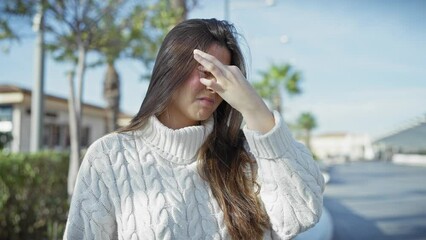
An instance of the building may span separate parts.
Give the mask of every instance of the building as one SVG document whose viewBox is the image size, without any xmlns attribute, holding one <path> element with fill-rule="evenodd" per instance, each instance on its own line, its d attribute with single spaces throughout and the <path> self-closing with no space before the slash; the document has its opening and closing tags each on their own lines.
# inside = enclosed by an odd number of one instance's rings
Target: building
<svg viewBox="0 0 426 240">
<path fill-rule="evenodd" d="M 393 160 L 394 154 L 405 155 L 421 155 L 426 156 L 426 114 L 411 120 L 392 131 L 376 139 L 373 143 L 374 149 L 379 158 L 385 160 L 389 161 Z"/>
<path fill-rule="evenodd" d="M 374 141 L 374 145 L 378 150 L 391 149 L 395 152 L 404 153 L 426 153 L 426 113 L 425 115 L 414 119 L 410 121 L 398 128 L 378 138 Z"/>
<path fill-rule="evenodd" d="M 28 152 L 30 148 L 31 118 L 31 91 L 19 87 L 8 85 L 0 85 L 0 132 L 2 132 L 2 136 L 8 135 L 12 136 L 12 140 L 5 147 L 12 152 Z M 45 95 L 44 104 L 44 112 L 43 149 L 58 150 L 64 150 L 68 149 L 70 145 L 69 134 L 69 125 L 68 100 L 66 99 L 50 95 Z M 81 144 L 83 148 L 89 146 L 93 141 L 106 134 L 106 110 L 98 106 L 83 103 L 82 134 Z M 131 118 L 127 115 L 121 113 L 119 121 L 123 124 Z"/>
<path fill-rule="evenodd" d="M 319 158 L 325 161 L 343 161 L 366 160 L 370 160 L 374 158 L 374 154 L 370 137 L 366 134 L 354 134 L 338 132 L 339 133 L 331 133 L 323 134 L 312 137 L 311 142 L 311 148 L 313 153 Z"/>
</svg>

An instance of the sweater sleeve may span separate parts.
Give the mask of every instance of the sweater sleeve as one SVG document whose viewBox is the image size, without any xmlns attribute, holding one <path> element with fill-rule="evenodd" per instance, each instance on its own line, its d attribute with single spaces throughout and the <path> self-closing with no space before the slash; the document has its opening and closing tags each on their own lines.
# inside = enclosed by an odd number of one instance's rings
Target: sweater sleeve
<svg viewBox="0 0 426 240">
<path fill-rule="evenodd" d="M 244 131 L 250 151 L 256 159 L 259 177 L 258 182 L 261 185 L 260 196 L 270 220 L 273 239 L 290 239 L 294 237 L 299 233 L 313 226 L 318 222 L 322 212 L 324 181 L 318 165 L 312 158 L 312 155 L 304 145 L 295 141 L 282 118 L 277 112 L 274 112 L 275 122 L 274 128 L 264 135 L 244 127 Z"/>
<path fill-rule="evenodd" d="M 114 207 L 111 200 L 109 188 L 107 182 L 112 182 L 105 180 L 109 174 L 108 167 L 110 167 L 108 163 L 109 161 L 108 156 L 102 153 L 97 151 L 101 147 L 98 139 L 89 149 L 85 155 L 79 170 L 70 206 L 70 209 L 63 239 L 117 239 L 117 230 L 115 218 Z"/>
</svg>

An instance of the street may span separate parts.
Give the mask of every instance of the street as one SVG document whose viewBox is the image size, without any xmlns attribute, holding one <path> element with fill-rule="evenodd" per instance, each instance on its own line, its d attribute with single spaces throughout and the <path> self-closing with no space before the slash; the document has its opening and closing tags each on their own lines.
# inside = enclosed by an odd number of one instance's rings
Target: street
<svg viewBox="0 0 426 240">
<path fill-rule="evenodd" d="M 334 226 L 334 240 L 398 239 L 399 240 L 426 239 L 426 167 L 421 167 L 398 165 L 386 162 L 353 162 L 330 167 L 329 171 L 331 178 L 326 188 L 324 199 L 324 204 L 331 214 Z"/>
</svg>

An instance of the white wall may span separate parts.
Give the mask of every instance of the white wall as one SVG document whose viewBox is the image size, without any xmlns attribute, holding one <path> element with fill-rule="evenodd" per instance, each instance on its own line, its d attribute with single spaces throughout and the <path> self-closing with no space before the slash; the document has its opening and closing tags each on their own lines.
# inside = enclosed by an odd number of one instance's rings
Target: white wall
<svg viewBox="0 0 426 240">
<path fill-rule="evenodd" d="M 90 127 L 90 132 L 89 145 L 99 138 L 105 135 L 106 134 L 105 129 L 106 131 L 106 122 L 104 118 L 100 118 L 99 116 L 93 116 L 86 114 L 83 118 L 83 126 L 87 126 Z"/>
<path fill-rule="evenodd" d="M 29 102 L 25 101 L 23 103 L 14 105 L 13 114 L 13 137 L 11 151 L 16 152 L 26 152 L 30 151 L 31 118 L 31 115 L 26 112 L 30 107 Z M 90 108 L 92 109 L 84 109 L 82 123 L 82 127 L 89 127 L 89 145 L 97 139 L 105 135 L 105 120 L 102 110 Z M 69 125 L 69 115 L 66 103 L 50 102 L 45 103 L 45 112 L 57 115 L 54 117 L 45 116 L 45 124 Z"/>
<path fill-rule="evenodd" d="M 392 161 L 397 164 L 401 164 L 417 166 L 426 166 L 426 155 L 407 154 L 394 154 L 392 157 Z"/>
<path fill-rule="evenodd" d="M 315 136 L 311 139 L 311 143 L 312 151 L 320 158 L 324 160 L 327 159 L 354 160 L 369 159 L 373 159 L 374 155 L 372 146 L 371 141 L 369 136 L 365 134 L 339 134 L 337 135 Z"/>
<path fill-rule="evenodd" d="M 12 135 L 13 139 L 11 143 L 11 151 L 13 152 L 17 152 L 20 150 L 21 146 L 21 141 L 22 135 L 21 137 L 22 128 L 21 130 L 22 122 L 21 118 L 22 114 L 22 111 L 19 105 L 16 104 L 11 107 L 13 107 L 12 114 Z"/>
</svg>

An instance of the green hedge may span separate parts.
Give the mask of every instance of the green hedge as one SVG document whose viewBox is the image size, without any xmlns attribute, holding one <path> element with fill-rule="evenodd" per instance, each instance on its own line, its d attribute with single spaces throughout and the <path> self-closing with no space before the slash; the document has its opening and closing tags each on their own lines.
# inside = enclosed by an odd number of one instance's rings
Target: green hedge
<svg viewBox="0 0 426 240">
<path fill-rule="evenodd" d="M 68 208 L 67 186 L 68 154 L 49 152 L 43 152 L 35 154 L 8 154 L 0 152 L 0 239 L 7 239 L 11 240 L 18 239 L 61 239 L 65 226 Z"/>
</svg>

